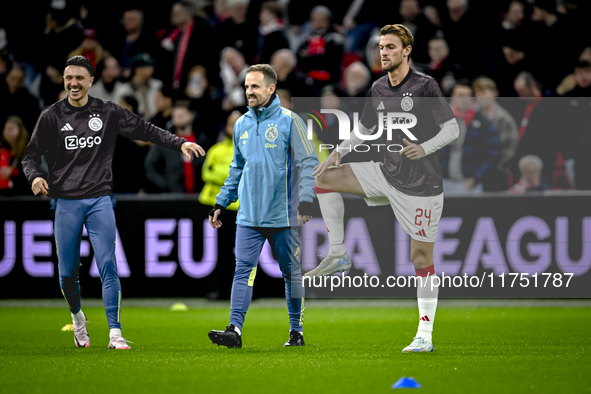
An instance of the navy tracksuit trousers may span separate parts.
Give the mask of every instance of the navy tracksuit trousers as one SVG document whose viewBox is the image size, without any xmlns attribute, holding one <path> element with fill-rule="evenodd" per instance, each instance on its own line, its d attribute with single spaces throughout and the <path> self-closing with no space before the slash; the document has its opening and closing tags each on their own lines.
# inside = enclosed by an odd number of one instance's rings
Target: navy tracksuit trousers
<svg viewBox="0 0 591 394">
<path fill-rule="evenodd" d="M 282 272 L 285 283 L 285 293 L 290 321 L 290 330 L 303 331 L 304 293 L 302 282 L 300 259 L 300 237 L 296 228 L 266 228 L 238 225 L 236 232 L 236 268 L 233 283 L 231 299 L 231 310 L 230 323 L 242 330 L 246 314 L 252 299 L 253 286 L 260 254 L 266 240 L 268 240 L 272 250 L 273 256 L 277 261 Z"/>
<path fill-rule="evenodd" d="M 120 320 L 121 314 L 121 289 L 115 255 L 116 229 L 114 211 L 114 199 L 108 195 L 95 198 L 73 200 L 67 199 L 51 199 L 51 207 L 54 212 L 54 233 L 57 250 L 60 281 L 61 288 L 72 313 L 78 313 L 81 308 L 81 298 L 78 272 L 80 265 L 80 247 L 83 229 L 85 224 L 93 248 L 103 288 L 103 300 L 108 321 L 109 328 L 121 328 Z"/>
</svg>

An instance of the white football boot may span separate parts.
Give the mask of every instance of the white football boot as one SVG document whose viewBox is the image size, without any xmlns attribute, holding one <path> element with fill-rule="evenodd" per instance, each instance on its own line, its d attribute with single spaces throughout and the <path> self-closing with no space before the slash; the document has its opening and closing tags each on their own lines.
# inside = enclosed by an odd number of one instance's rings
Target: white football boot
<svg viewBox="0 0 591 394">
<path fill-rule="evenodd" d="M 131 347 L 126 343 L 128 342 L 133 343 L 129 341 L 128 341 L 120 335 L 114 335 L 110 340 L 110 342 L 108 346 L 108 348 L 113 349 L 123 350 L 124 349 L 131 349 Z"/>
<path fill-rule="evenodd" d="M 352 265 L 351 259 L 346 251 L 345 254 L 340 256 L 328 256 L 314 269 L 303 275 L 307 277 L 326 276 L 339 272 L 349 271 Z"/>
<path fill-rule="evenodd" d="M 90 341 L 86 325 L 87 321 L 86 315 L 84 313 L 84 321 L 81 323 L 74 323 L 73 326 L 74 331 L 75 343 L 76 347 L 90 347 Z"/>
<path fill-rule="evenodd" d="M 433 343 L 422 337 L 414 337 L 413 342 L 402 350 L 403 353 L 426 352 L 433 352 L 434 348 L 433 347 Z"/>
</svg>

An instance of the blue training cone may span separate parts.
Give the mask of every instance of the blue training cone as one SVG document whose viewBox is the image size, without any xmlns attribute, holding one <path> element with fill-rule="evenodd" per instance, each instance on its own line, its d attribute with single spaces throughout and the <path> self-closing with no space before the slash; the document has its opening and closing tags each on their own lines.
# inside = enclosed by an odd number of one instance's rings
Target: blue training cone
<svg viewBox="0 0 591 394">
<path fill-rule="evenodd" d="M 413 377 L 402 377 L 390 387 L 393 389 L 410 388 L 422 388 L 422 385 L 416 381 Z"/>
</svg>

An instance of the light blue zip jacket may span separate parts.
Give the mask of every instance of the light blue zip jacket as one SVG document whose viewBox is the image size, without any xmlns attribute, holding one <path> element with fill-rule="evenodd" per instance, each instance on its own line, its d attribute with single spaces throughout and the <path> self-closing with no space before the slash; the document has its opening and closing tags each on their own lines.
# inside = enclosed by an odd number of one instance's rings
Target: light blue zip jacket
<svg viewBox="0 0 591 394">
<path fill-rule="evenodd" d="M 240 198 L 240 203 L 236 223 L 251 227 L 282 227 L 297 226 L 297 208 L 300 201 L 312 202 L 315 195 L 313 169 L 319 162 L 311 140 L 307 140 L 307 131 L 301 118 L 296 114 L 280 106 L 280 99 L 276 96 L 269 106 L 261 108 L 256 112 L 251 107 L 234 125 L 233 142 L 234 146 L 233 159 L 229 169 L 229 174 L 220 192 L 216 197 L 216 203 L 224 207 Z"/>
</svg>

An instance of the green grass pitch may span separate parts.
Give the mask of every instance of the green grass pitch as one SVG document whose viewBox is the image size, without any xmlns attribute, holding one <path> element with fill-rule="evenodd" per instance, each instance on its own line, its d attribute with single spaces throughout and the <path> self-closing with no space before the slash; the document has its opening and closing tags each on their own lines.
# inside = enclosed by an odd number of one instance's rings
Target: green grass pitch
<svg viewBox="0 0 591 394">
<path fill-rule="evenodd" d="M 104 310 L 97 301 L 83 304 L 89 320 L 90 348 L 80 350 L 74 346 L 73 333 L 59 330 L 72 321 L 62 299 L 40 309 L 35 302 L 0 301 L 0 392 L 5 393 L 158 393 L 179 392 L 202 393 L 367 393 L 392 392 L 390 386 L 402 376 L 412 376 L 424 386 L 418 392 L 433 393 L 572 393 L 591 392 L 589 328 L 591 324 L 588 302 L 523 304 L 499 301 L 492 305 L 441 300 L 435 321 L 434 354 L 402 354 L 401 349 L 410 343 L 417 326 L 418 314 L 414 303 L 390 300 L 364 301 L 335 300 L 331 301 L 310 300 L 306 302 L 304 337 L 307 345 L 302 348 L 282 348 L 288 337 L 288 318 L 284 301 L 258 301 L 251 306 L 243 332 L 243 349 L 229 349 L 211 344 L 207 336 L 208 330 L 225 328 L 229 315 L 229 302 L 186 301 L 190 308 L 185 312 L 172 312 L 165 307 L 172 301 L 129 302 L 123 311 L 123 335 L 133 343 L 130 351 L 108 350 L 108 330 Z"/>
</svg>

